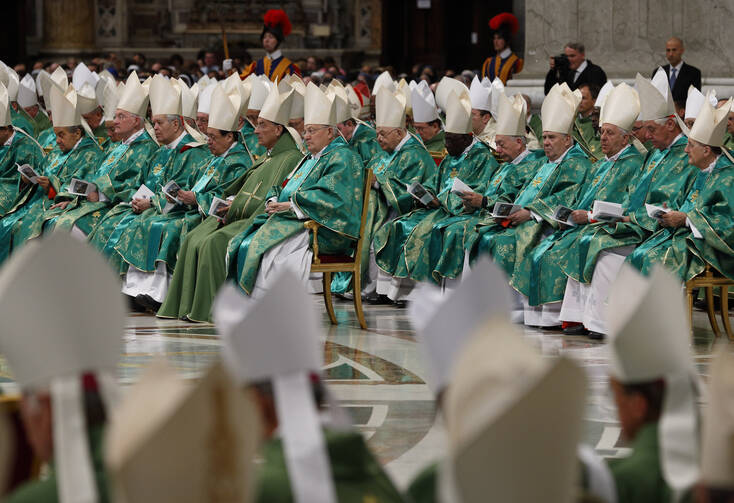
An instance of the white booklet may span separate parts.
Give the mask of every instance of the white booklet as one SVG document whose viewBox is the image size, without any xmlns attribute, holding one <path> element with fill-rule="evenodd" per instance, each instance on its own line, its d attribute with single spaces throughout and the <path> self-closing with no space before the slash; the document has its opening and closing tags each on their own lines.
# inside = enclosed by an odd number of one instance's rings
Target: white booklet
<svg viewBox="0 0 734 503">
<path fill-rule="evenodd" d="M 432 200 L 433 202 L 434 197 L 423 185 L 418 182 L 414 182 L 407 186 L 407 190 L 412 196 L 423 204 L 428 205 Z"/>
<path fill-rule="evenodd" d="M 68 192 L 72 194 L 85 197 L 96 190 L 96 185 L 92 183 L 74 178 L 73 177 L 69 184 L 69 188 Z"/>
<path fill-rule="evenodd" d="M 666 213 L 670 211 L 670 209 L 654 205 L 648 204 L 646 202 L 645 206 L 648 216 L 658 219 L 662 217 Z"/>
<path fill-rule="evenodd" d="M 131 200 L 138 199 L 146 199 L 150 200 L 154 196 L 154 192 L 150 189 L 143 183 L 133 196 Z"/>
<path fill-rule="evenodd" d="M 166 195 L 179 204 L 183 204 L 178 198 L 178 192 L 182 190 L 180 186 L 176 182 L 172 180 L 167 183 L 162 189 L 165 195 Z"/>
<path fill-rule="evenodd" d="M 457 177 L 454 177 L 451 192 L 457 195 L 462 195 L 466 193 L 472 193 L 473 191 L 472 189 Z"/>
<path fill-rule="evenodd" d="M 499 218 L 503 219 L 508 217 L 512 214 L 522 209 L 522 206 L 514 204 L 498 202 L 494 205 L 493 210 L 491 216 L 495 218 Z"/>
<path fill-rule="evenodd" d="M 591 219 L 599 221 L 615 221 L 623 219 L 623 210 L 621 204 L 597 200 L 593 203 Z"/>
<path fill-rule="evenodd" d="M 209 210 L 208 214 L 217 218 L 220 222 L 223 221 L 226 214 L 226 212 L 220 215 L 220 210 L 223 208 L 227 208 L 230 204 L 228 200 L 223 200 L 217 197 L 213 197 Z"/>
<path fill-rule="evenodd" d="M 32 183 L 35 184 L 39 181 L 36 179 L 40 176 L 33 168 L 33 167 L 28 164 L 19 165 L 16 162 L 17 171 L 20 173 Z"/>
<path fill-rule="evenodd" d="M 552 218 L 557 221 L 565 225 L 572 226 L 577 226 L 570 218 L 573 211 L 572 209 L 564 206 L 558 206 L 555 211 Z"/>
</svg>

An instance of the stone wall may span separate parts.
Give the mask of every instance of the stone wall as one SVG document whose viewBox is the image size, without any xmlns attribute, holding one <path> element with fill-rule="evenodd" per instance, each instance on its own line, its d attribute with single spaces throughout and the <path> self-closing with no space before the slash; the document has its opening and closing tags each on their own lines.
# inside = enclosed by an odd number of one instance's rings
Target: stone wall
<svg viewBox="0 0 734 503">
<path fill-rule="evenodd" d="M 549 57 L 560 53 L 568 41 L 579 41 L 585 44 L 587 58 L 603 67 L 610 78 L 633 77 L 637 71 L 648 77 L 656 65 L 665 64 L 665 41 L 673 35 L 683 39 L 685 46 L 684 60 L 701 69 L 704 78 L 721 78 L 734 77 L 734 32 L 731 28 L 731 22 L 734 17 L 734 2 L 729 0 L 608 0 L 604 2 L 592 0 L 525 0 L 525 68 L 520 76 L 525 79 L 543 77 L 548 69 Z"/>
</svg>

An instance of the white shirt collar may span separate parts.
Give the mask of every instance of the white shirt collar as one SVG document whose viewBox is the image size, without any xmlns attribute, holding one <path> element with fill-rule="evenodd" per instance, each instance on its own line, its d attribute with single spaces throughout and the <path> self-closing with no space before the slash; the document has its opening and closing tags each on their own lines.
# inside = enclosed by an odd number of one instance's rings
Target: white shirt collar
<svg viewBox="0 0 734 503">
<path fill-rule="evenodd" d="M 219 157 L 225 158 L 229 153 L 235 146 L 238 142 L 235 140 L 227 150 L 220 156 Z"/>
<path fill-rule="evenodd" d="M 170 149 L 175 149 L 181 141 L 187 132 L 185 130 L 181 135 L 172 142 L 168 144 L 165 145 L 165 148 Z"/>
<path fill-rule="evenodd" d="M 549 158 L 549 162 L 554 162 L 552 163 L 560 164 L 563 160 L 567 154 L 573 147 L 573 145 L 568 149 L 555 160 L 551 161 Z"/>
<path fill-rule="evenodd" d="M 332 143 L 330 142 L 325 146 L 317 153 L 316 154 L 312 154 L 312 159 L 317 160 L 324 154 L 324 150 Z"/>
<path fill-rule="evenodd" d="M 84 137 L 84 135 L 83 134 L 80 138 L 72 148 L 71 151 L 73 151 L 79 146 L 82 141 Z"/>
<path fill-rule="evenodd" d="M 272 60 L 275 60 L 281 57 L 282 56 L 282 52 L 278 49 L 271 53 L 266 53 L 268 58 Z"/>
<path fill-rule="evenodd" d="M 4 146 L 8 146 L 12 145 L 13 140 L 16 135 L 16 133 L 14 130 L 13 132 L 6 142 L 2 145 Z"/>
<path fill-rule="evenodd" d="M 674 144 L 682 137 L 683 137 L 683 133 L 681 133 L 677 135 L 673 140 L 666 148 L 668 149 Z"/>
<path fill-rule="evenodd" d="M 719 155 L 711 162 L 707 168 L 703 170 L 703 172 L 708 173 L 712 172 L 713 171 L 715 166 L 719 159 L 720 155 Z"/>
<path fill-rule="evenodd" d="M 476 136 L 475 136 L 469 146 L 468 145 L 462 153 L 460 157 L 466 155 L 479 140 Z"/>
<path fill-rule="evenodd" d="M 353 138 L 359 128 L 361 124 L 358 122 L 357 122 L 355 127 L 352 133 L 352 138 Z"/>
<path fill-rule="evenodd" d="M 131 143 L 145 132 L 145 128 L 143 126 L 141 129 L 134 133 L 128 138 L 122 142 L 125 145 L 130 145 Z"/>
<path fill-rule="evenodd" d="M 518 164 L 525 158 L 530 154 L 530 150 L 526 147 L 524 151 L 517 156 L 510 162 L 514 165 Z"/>
<path fill-rule="evenodd" d="M 605 160 L 614 161 L 616 161 L 622 153 L 626 151 L 627 149 L 631 147 L 631 145 L 626 145 L 628 146 L 624 147 L 611 157 L 605 156 Z"/>
<path fill-rule="evenodd" d="M 588 65 L 588 61 L 586 60 L 584 60 L 579 66 L 576 71 L 576 74 L 579 75 L 586 69 Z"/>
<path fill-rule="evenodd" d="M 393 152 L 394 153 L 399 151 L 411 137 L 410 133 L 406 131 L 406 133 L 402 140 L 399 143 L 395 148 Z"/>
<path fill-rule="evenodd" d="M 505 59 L 509 57 L 512 53 L 511 49 L 508 47 L 509 48 L 505 48 L 502 52 L 499 53 L 499 57 L 502 59 Z"/>
<path fill-rule="evenodd" d="M 671 70 L 674 69 L 676 70 L 676 77 L 679 76 L 683 63 L 683 61 L 681 60 L 678 65 L 674 66 L 671 65 Z"/>
</svg>

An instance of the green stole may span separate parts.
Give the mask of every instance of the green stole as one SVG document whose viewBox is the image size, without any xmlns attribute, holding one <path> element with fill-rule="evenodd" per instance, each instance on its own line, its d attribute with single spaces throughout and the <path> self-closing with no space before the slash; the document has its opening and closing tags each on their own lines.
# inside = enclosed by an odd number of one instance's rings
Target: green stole
<svg viewBox="0 0 734 503">
<path fill-rule="evenodd" d="M 534 177 L 518 195 L 514 203 L 515 205 L 524 206 L 533 201 L 540 192 L 558 166 L 571 152 L 574 149 L 580 150 L 580 147 L 574 144 L 566 153 L 561 160 L 547 162 L 539 169 Z"/>
<path fill-rule="evenodd" d="M 126 144 L 121 142 L 112 149 L 107 155 L 100 166 L 95 176 L 97 178 L 107 175 L 113 168 L 119 160 L 126 152 L 132 144 Z"/>
</svg>

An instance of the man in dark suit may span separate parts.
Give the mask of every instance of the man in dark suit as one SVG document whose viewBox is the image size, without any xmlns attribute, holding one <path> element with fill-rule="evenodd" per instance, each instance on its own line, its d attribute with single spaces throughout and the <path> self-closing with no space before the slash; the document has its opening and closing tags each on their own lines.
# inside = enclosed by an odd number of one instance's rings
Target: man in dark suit
<svg viewBox="0 0 734 503">
<path fill-rule="evenodd" d="M 585 48 L 583 44 L 576 42 L 570 42 L 564 48 L 564 53 L 568 61 L 568 65 L 560 66 L 556 67 L 556 63 L 553 57 L 550 58 L 550 69 L 546 76 L 545 85 L 545 94 L 548 93 L 555 83 L 559 83 L 566 82 L 573 91 L 583 84 L 589 84 L 596 85 L 599 89 L 606 83 L 607 79 L 606 75 L 602 68 L 594 64 L 585 58 Z"/>
<path fill-rule="evenodd" d="M 688 64 L 682 61 L 682 56 L 684 52 L 684 46 L 682 40 L 676 37 L 673 37 L 666 42 L 666 59 L 670 62 L 662 67 L 668 76 L 673 98 L 676 104 L 676 109 L 681 108 L 680 103 L 684 109 L 688 91 L 691 84 L 701 91 L 701 73 L 699 69 Z M 653 76 L 657 69 L 656 67 L 653 71 Z"/>
</svg>

